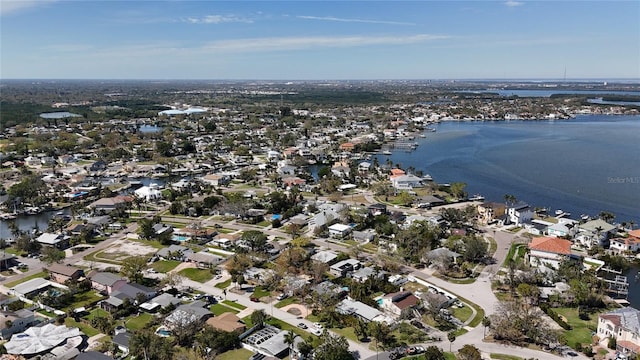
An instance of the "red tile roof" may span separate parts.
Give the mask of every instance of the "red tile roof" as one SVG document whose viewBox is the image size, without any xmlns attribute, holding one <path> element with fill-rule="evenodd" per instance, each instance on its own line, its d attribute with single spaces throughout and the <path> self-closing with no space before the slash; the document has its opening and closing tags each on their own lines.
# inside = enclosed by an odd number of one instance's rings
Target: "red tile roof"
<svg viewBox="0 0 640 360">
<path fill-rule="evenodd" d="M 529 249 L 551 253 L 569 255 L 571 254 L 571 241 L 555 237 L 538 237 L 532 239 L 529 245 Z"/>
<path fill-rule="evenodd" d="M 637 230 L 633 230 L 628 232 L 629 236 L 637 238 L 640 238 L 640 229 L 635 229 Z"/>
</svg>

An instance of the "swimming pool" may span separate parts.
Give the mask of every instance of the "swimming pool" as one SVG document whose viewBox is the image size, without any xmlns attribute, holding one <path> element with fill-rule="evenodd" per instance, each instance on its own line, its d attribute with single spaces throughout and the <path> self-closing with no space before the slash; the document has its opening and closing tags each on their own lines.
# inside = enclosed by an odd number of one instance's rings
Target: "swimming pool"
<svg viewBox="0 0 640 360">
<path fill-rule="evenodd" d="M 162 337 L 167 337 L 171 335 L 171 333 L 166 327 L 162 326 L 163 327 L 159 327 L 156 331 L 156 334 Z"/>
<path fill-rule="evenodd" d="M 188 240 L 189 238 L 188 236 L 180 235 L 176 235 L 175 233 L 172 237 L 172 240 L 175 241 L 183 242 Z"/>
</svg>

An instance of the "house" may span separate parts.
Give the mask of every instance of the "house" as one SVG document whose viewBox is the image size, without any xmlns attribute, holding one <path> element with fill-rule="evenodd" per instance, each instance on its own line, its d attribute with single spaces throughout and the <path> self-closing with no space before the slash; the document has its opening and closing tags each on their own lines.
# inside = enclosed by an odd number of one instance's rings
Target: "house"
<svg viewBox="0 0 640 360">
<path fill-rule="evenodd" d="M 125 354 L 129 354 L 129 344 L 131 336 L 131 334 L 125 331 L 126 332 L 121 332 L 117 334 L 112 338 L 112 342 L 117 345 L 119 350 Z"/>
<path fill-rule="evenodd" d="M 197 267 L 204 268 L 210 268 L 218 264 L 224 260 L 224 257 L 219 256 L 205 251 L 201 251 L 196 253 L 192 252 L 186 255 L 186 261 L 197 263 Z"/>
<path fill-rule="evenodd" d="M 0 339 L 5 340 L 10 339 L 13 334 L 19 333 L 24 331 L 35 322 L 34 312 L 26 309 L 21 309 L 14 312 L 10 311 L 0 311 Z"/>
<path fill-rule="evenodd" d="M 68 280 L 72 280 L 77 281 L 80 277 L 84 276 L 84 271 L 81 269 L 72 266 L 60 264 L 52 264 L 45 268 L 49 274 L 50 279 L 58 283 L 63 284 Z"/>
<path fill-rule="evenodd" d="M 629 237 L 622 237 L 614 238 L 610 240 L 610 249 L 615 250 L 621 252 L 636 252 L 640 251 L 640 236 L 636 236 L 632 235 L 633 231 L 629 233 Z M 639 230 L 634 232 L 639 233 Z"/>
<path fill-rule="evenodd" d="M 546 232 L 547 235 L 552 236 L 560 237 L 569 236 L 571 233 L 571 229 L 569 224 L 558 222 L 547 227 Z"/>
<path fill-rule="evenodd" d="M 528 246 L 530 251 L 527 255 L 528 261 L 531 266 L 538 267 L 549 267 L 554 269 L 558 268 L 561 262 L 568 258 L 572 258 L 571 249 L 571 241 L 554 237 L 537 237 L 532 239 Z"/>
<path fill-rule="evenodd" d="M 387 212 L 387 206 L 384 204 L 380 203 L 376 203 L 368 206 L 368 214 L 372 216 L 376 216 L 386 214 Z"/>
<path fill-rule="evenodd" d="M 217 316 L 207 319 L 206 324 L 207 325 L 215 329 L 227 332 L 236 332 L 241 333 L 246 330 L 246 326 L 241 320 L 238 316 L 231 312 L 227 312 Z"/>
<path fill-rule="evenodd" d="M 191 303 L 179 306 L 165 318 L 165 325 L 170 329 L 177 326 L 184 326 L 199 321 L 205 321 L 214 314 L 204 307 L 206 304 L 200 301 L 195 301 Z"/>
<path fill-rule="evenodd" d="M 382 299 L 382 308 L 386 311 L 396 316 L 400 316 L 403 310 L 411 308 L 418 306 L 420 301 L 419 298 L 414 295 L 409 291 L 402 291 L 400 292 L 390 293 L 383 296 Z"/>
<path fill-rule="evenodd" d="M 59 249 L 64 249 L 68 247 L 69 237 L 62 235 L 64 234 L 47 233 L 43 233 L 35 240 L 43 246 L 48 246 L 55 247 Z"/>
<path fill-rule="evenodd" d="M 349 273 L 354 271 L 360 268 L 361 264 L 359 260 L 353 259 L 347 259 L 342 261 L 341 261 L 330 266 L 330 273 L 337 277 L 341 277 L 345 276 Z"/>
<path fill-rule="evenodd" d="M 337 238 L 343 238 L 348 235 L 351 231 L 352 227 L 348 225 L 337 223 L 332 225 L 328 228 L 330 236 Z"/>
<path fill-rule="evenodd" d="M 126 279 L 115 274 L 106 272 L 93 272 L 95 273 L 90 273 L 88 277 L 90 278 L 92 284 L 92 288 L 102 293 L 109 295 L 114 291 L 114 287 L 127 282 Z"/>
<path fill-rule="evenodd" d="M 202 177 L 201 180 L 203 183 L 214 186 L 225 186 L 231 182 L 231 177 L 227 175 L 221 174 L 209 174 Z"/>
<path fill-rule="evenodd" d="M 352 280 L 362 283 L 373 277 L 380 279 L 384 277 L 387 272 L 382 270 L 376 269 L 373 267 L 362 267 L 351 274 Z"/>
<path fill-rule="evenodd" d="M 156 184 L 151 184 L 151 186 L 144 186 L 134 191 L 135 196 L 138 198 L 148 202 L 160 200 L 162 198 L 162 194 L 160 190 L 158 190 L 157 186 L 152 186 Z"/>
<path fill-rule="evenodd" d="M 172 244 L 167 247 L 160 249 L 156 254 L 160 259 L 167 260 L 176 260 L 182 262 L 186 260 L 189 254 L 193 253 L 192 249 L 184 246 Z"/>
<path fill-rule="evenodd" d="M 616 338 L 616 350 L 630 358 L 635 358 L 640 352 L 640 311 L 631 307 L 625 307 L 602 314 L 598 316 L 598 324 L 596 333 L 600 339 L 612 338 Z"/>
<path fill-rule="evenodd" d="M 31 299 L 38 295 L 47 291 L 54 288 L 68 290 L 68 287 L 42 278 L 35 278 L 17 285 L 10 289 L 12 294 L 22 299 Z"/>
<path fill-rule="evenodd" d="M 424 179 L 415 175 L 411 174 L 404 174 L 402 175 L 393 175 L 390 177 L 391 183 L 394 188 L 398 190 L 410 190 L 417 187 L 424 187 Z"/>
<path fill-rule="evenodd" d="M 506 207 L 504 204 L 493 202 L 485 202 L 477 206 L 478 219 L 481 224 L 491 224 L 497 221 L 498 218 L 502 217 L 505 213 Z"/>
<path fill-rule="evenodd" d="M 181 303 L 181 300 L 172 295 L 168 293 L 163 293 L 156 296 L 139 305 L 139 307 L 149 312 L 153 312 L 159 309 L 168 307 L 172 304 L 177 305 Z"/>
<path fill-rule="evenodd" d="M 100 302 L 101 309 L 111 312 L 121 307 L 127 299 L 132 303 L 136 304 L 139 298 L 143 298 L 143 303 L 154 296 L 155 296 L 155 291 L 139 284 L 131 283 L 117 283 L 108 298 Z"/>
<path fill-rule="evenodd" d="M 363 303 L 359 301 L 355 301 L 348 298 L 341 301 L 336 307 L 336 311 L 341 314 L 346 315 L 353 315 L 367 322 L 375 321 L 380 322 L 386 322 L 389 320 L 381 311 Z"/>
<path fill-rule="evenodd" d="M 445 204 L 445 200 L 436 196 L 432 195 L 424 195 L 420 197 L 415 201 L 417 209 L 418 208 L 431 208 L 437 206 L 439 206 Z"/>
<path fill-rule="evenodd" d="M 323 281 L 315 286 L 312 291 L 316 294 L 321 297 L 326 297 L 339 299 L 346 295 L 348 291 L 348 289 L 335 284 L 329 281 Z"/>
<path fill-rule="evenodd" d="M 583 245 L 588 248 L 595 246 L 604 246 L 608 240 L 610 236 L 614 231 L 616 227 L 601 219 L 595 219 L 579 225 L 575 237 L 576 240 Z"/>
<path fill-rule="evenodd" d="M 133 202 L 133 198 L 129 196 L 114 196 L 116 197 L 102 198 L 97 200 L 88 205 L 88 208 L 92 210 L 97 213 L 108 213 L 112 211 L 121 209 L 125 208 Z"/>
<path fill-rule="evenodd" d="M 531 234 L 536 236 L 540 236 L 545 234 L 549 226 L 554 225 L 553 223 L 546 221 L 537 219 L 533 219 L 530 224 L 525 225 L 527 232 Z"/>
<path fill-rule="evenodd" d="M 258 285 L 262 285 L 267 278 L 271 277 L 275 273 L 274 270 L 252 267 L 244 271 L 244 277 L 247 282 L 253 283 Z"/>
<path fill-rule="evenodd" d="M 354 150 L 355 146 L 355 144 L 351 142 L 346 142 L 339 145 L 339 150 L 342 151 L 352 152 Z"/>
<path fill-rule="evenodd" d="M 360 231 L 353 231 L 353 238 L 355 241 L 364 242 L 370 242 L 374 240 L 376 235 L 376 234 L 375 230 L 371 229 L 366 229 L 368 230 Z"/>
<path fill-rule="evenodd" d="M 322 250 L 324 251 L 319 251 L 314 254 L 310 257 L 312 259 L 311 260 L 330 265 L 335 262 L 338 256 L 335 252 L 328 250 Z"/>
<path fill-rule="evenodd" d="M 507 215 L 509 222 L 517 226 L 521 226 L 522 224 L 527 223 L 533 218 L 533 212 L 528 204 L 523 202 L 520 202 L 507 208 Z"/>
</svg>

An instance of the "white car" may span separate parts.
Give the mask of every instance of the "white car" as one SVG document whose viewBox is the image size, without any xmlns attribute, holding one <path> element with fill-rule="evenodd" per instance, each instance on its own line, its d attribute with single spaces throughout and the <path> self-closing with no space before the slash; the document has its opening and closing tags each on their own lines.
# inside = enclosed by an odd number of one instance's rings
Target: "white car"
<svg viewBox="0 0 640 360">
<path fill-rule="evenodd" d="M 317 323 L 313 323 L 313 327 L 317 329 L 321 330 L 323 329 L 323 325 L 321 323 L 315 322 Z"/>
<path fill-rule="evenodd" d="M 311 333 L 317 336 L 323 335 L 322 334 L 323 330 L 318 328 L 315 328 L 311 330 Z"/>
</svg>

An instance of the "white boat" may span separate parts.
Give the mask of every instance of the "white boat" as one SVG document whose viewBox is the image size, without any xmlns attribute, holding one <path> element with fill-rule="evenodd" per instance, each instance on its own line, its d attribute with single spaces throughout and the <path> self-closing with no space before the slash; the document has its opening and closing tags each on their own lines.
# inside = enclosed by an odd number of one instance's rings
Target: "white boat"
<svg viewBox="0 0 640 360">
<path fill-rule="evenodd" d="M 468 199 L 470 200 L 468 201 L 484 201 L 485 199 L 482 195 L 476 194 Z"/>
<path fill-rule="evenodd" d="M 386 150 L 381 152 L 383 153 L 381 154 L 386 155 L 392 155 L 392 152 L 388 150 Z"/>
</svg>

